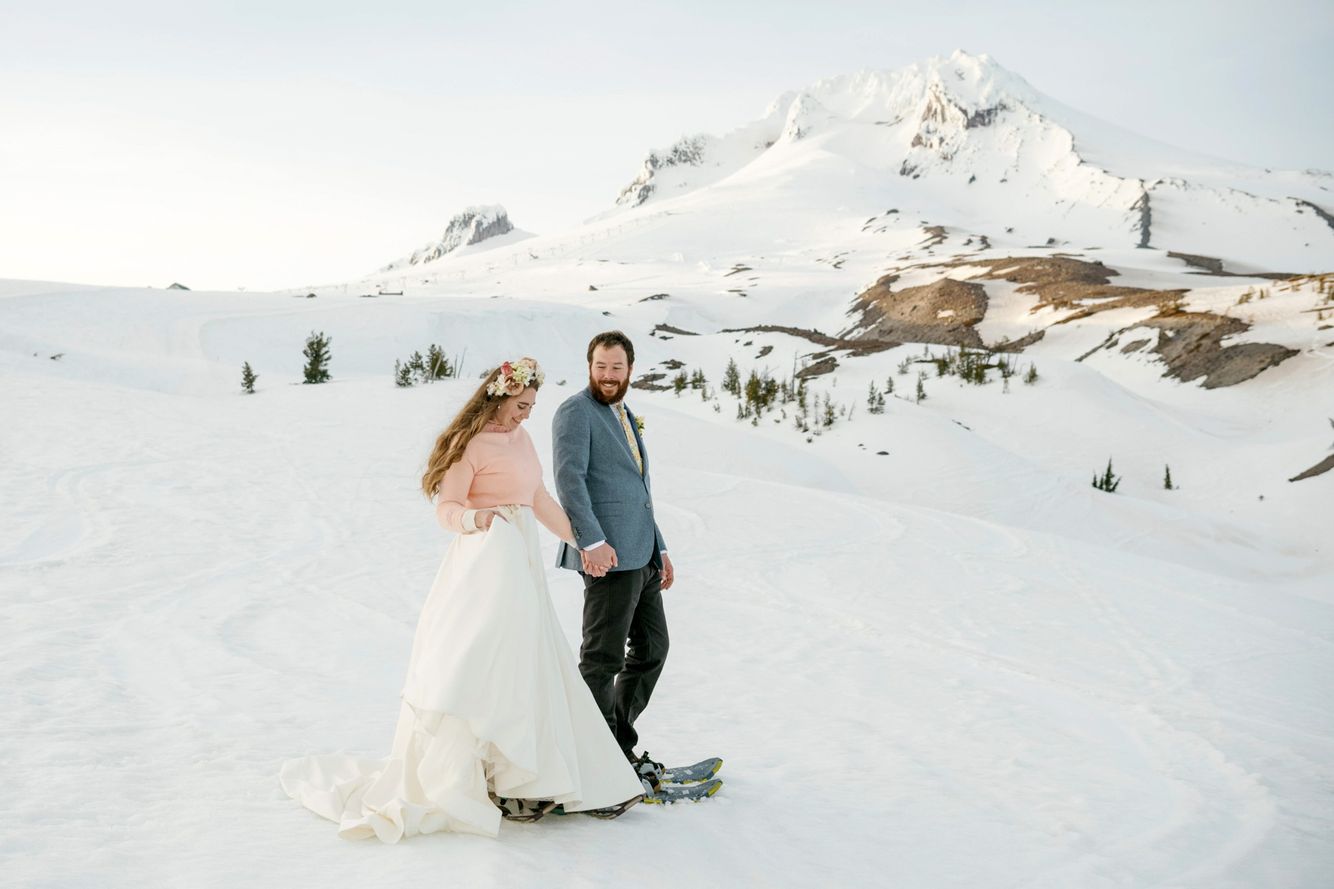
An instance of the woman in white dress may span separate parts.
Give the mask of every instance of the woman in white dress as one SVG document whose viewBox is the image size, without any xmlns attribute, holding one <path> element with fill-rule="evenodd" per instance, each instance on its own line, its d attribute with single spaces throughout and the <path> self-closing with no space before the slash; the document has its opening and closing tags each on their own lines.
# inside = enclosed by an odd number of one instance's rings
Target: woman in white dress
<svg viewBox="0 0 1334 889">
<path fill-rule="evenodd" d="M 330 754 L 287 761 L 280 776 L 285 792 L 315 812 L 338 823 L 340 836 L 351 839 L 374 836 L 391 844 L 406 836 L 448 830 L 497 836 L 501 817 L 533 821 L 555 807 L 607 817 L 619 815 L 642 798 L 644 786 L 621 752 L 579 672 L 548 595 L 536 526 L 538 521 L 563 540 L 575 539 L 567 516 L 544 487 L 537 452 L 522 425 L 533 408 L 544 375 L 533 359 L 524 358 L 493 370 L 437 441 L 422 481 L 424 493 L 435 498 L 438 523 L 459 534 L 447 550 L 418 621 L 391 754 L 385 761 Z"/>
</svg>

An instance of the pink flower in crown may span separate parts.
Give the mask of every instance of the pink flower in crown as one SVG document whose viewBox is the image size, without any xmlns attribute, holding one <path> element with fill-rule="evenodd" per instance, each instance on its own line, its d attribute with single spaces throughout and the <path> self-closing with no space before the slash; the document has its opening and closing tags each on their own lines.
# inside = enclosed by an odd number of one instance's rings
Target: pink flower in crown
<svg viewBox="0 0 1334 889">
<path fill-rule="evenodd" d="M 520 394 L 531 385 L 542 385 L 545 375 L 534 359 L 526 357 L 513 362 L 508 361 L 502 364 L 495 378 L 487 387 L 487 393 L 493 397 L 504 395 L 513 397 Z"/>
</svg>

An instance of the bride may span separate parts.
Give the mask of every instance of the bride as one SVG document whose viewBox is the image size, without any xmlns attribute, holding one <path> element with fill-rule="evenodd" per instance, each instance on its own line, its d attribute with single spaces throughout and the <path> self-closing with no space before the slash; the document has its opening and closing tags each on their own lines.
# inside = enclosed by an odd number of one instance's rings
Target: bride
<svg viewBox="0 0 1334 889">
<path fill-rule="evenodd" d="M 436 497 L 436 516 L 442 527 L 458 533 L 445 555 L 422 610 L 416 630 L 391 754 L 385 761 L 330 754 L 286 761 L 280 779 L 285 792 L 318 814 L 339 823 L 339 835 L 350 840 L 375 836 L 390 844 L 406 836 L 447 830 L 497 836 L 501 817 L 532 822 L 559 805 L 564 810 L 614 818 L 643 798 L 644 787 L 620 750 L 581 675 L 548 595 L 535 520 L 565 541 L 575 540 L 567 515 L 544 487 L 537 451 L 522 425 L 534 406 L 544 374 L 532 358 L 522 358 L 493 370 L 436 442 L 421 484 L 426 495 Z"/>
</svg>

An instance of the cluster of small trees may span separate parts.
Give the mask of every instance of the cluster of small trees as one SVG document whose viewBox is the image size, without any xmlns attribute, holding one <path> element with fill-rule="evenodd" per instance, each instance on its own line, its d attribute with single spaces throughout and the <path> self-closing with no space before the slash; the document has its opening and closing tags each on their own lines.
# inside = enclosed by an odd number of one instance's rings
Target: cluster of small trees
<svg viewBox="0 0 1334 889">
<path fill-rule="evenodd" d="M 415 350 L 405 363 L 396 359 L 394 367 L 394 377 L 396 385 L 400 387 L 410 387 L 420 383 L 424 384 L 456 376 L 460 368 L 459 360 L 451 362 L 445 355 L 441 346 L 432 343 L 428 348 L 426 356 Z"/>
<path fill-rule="evenodd" d="M 461 368 L 461 359 L 449 360 L 441 346 L 432 343 L 424 356 L 417 350 L 404 362 L 395 360 L 394 375 L 396 385 L 404 387 L 458 376 Z M 330 381 L 331 338 L 324 333 L 312 331 L 305 341 L 304 348 L 303 383 L 308 384 L 318 384 Z M 254 394 L 256 382 L 259 376 L 247 361 L 242 366 L 242 391 L 247 394 Z"/>
<path fill-rule="evenodd" d="M 924 345 L 921 358 L 905 357 L 899 364 L 897 370 L 899 375 L 906 375 L 914 363 L 928 363 L 935 366 L 937 377 L 956 376 L 964 382 L 980 386 L 990 382 L 989 371 L 994 370 L 998 372 L 1005 392 L 1009 392 L 1009 381 L 1019 370 L 1019 364 L 1014 355 L 987 349 L 974 349 L 967 347 L 947 347 L 943 355 L 934 355 L 928 345 Z M 1035 364 L 1030 362 L 1022 378 L 1025 384 L 1032 385 L 1038 381 L 1039 375 Z M 919 372 L 916 401 L 920 401 L 926 398 L 923 382 L 924 375 Z"/>
<path fill-rule="evenodd" d="M 806 379 L 794 373 L 786 378 L 777 378 L 766 368 L 762 370 L 751 369 L 744 381 L 734 359 L 730 359 L 723 376 L 722 389 L 738 399 L 736 415 L 737 420 L 748 420 L 757 427 L 761 418 L 777 410 L 779 415 L 773 422 L 781 422 L 789 418 L 789 411 L 794 426 L 799 432 L 818 435 L 824 429 L 831 428 L 839 418 L 852 419 L 853 409 L 834 402 L 829 394 L 813 395 L 808 391 Z"/>
<path fill-rule="evenodd" d="M 711 397 L 707 378 L 702 370 L 695 370 L 687 375 L 684 369 L 678 371 L 672 382 L 673 389 L 677 396 L 688 388 L 694 391 L 700 391 L 703 400 L 708 401 Z"/>
</svg>

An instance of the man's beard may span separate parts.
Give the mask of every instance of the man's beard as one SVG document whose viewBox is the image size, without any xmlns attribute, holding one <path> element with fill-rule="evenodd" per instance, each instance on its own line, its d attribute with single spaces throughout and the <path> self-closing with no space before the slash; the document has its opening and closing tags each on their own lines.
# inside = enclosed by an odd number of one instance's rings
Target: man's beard
<svg viewBox="0 0 1334 889">
<path fill-rule="evenodd" d="M 591 391 L 595 399 L 601 403 L 609 405 L 614 404 L 622 400 L 629 387 L 629 377 L 619 382 L 614 395 L 608 396 L 597 379 L 590 373 L 589 383 Z"/>
</svg>

